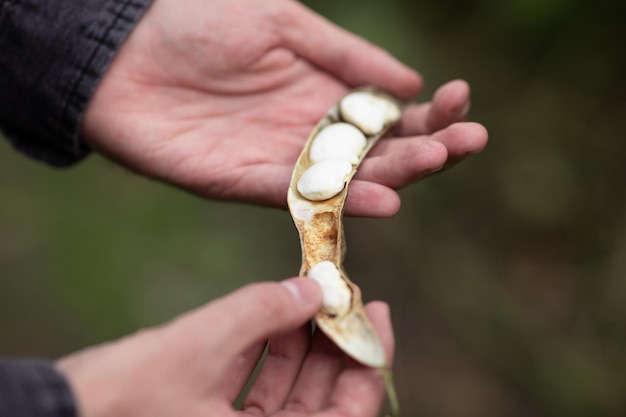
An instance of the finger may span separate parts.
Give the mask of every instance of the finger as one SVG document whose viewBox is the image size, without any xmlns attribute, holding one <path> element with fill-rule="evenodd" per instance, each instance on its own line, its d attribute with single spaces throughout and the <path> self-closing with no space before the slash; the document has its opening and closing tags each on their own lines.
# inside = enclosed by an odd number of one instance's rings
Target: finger
<svg viewBox="0 0 626 417">
<path fill-rule="evenodd" d="M 340 28 L 296 2 L 288 2 L 283 10 L 276 15 L 279 32 L 288 48 L 352 86 L 371 84 L 381 87 L 402 99 L 410 99 L 416 96 L 422 88 L 422 80 L 418 74 L 398 61 L 385 51 Z"/>
<path fill-rule="evenodd" d="M 237 186 L 251 191 L 246 195 L 246 201 L 258 204 L 277 207 L 286 207 L 286 197 L 293 169 L 293 165 L 268 164 L 262 167 L 255 167 L 256 172 L 252 175 L 248 170 L 238 176 Z M 400 207 L 400 199 L 396 192 L 388 187 L 379 184 L 360 181 L 355 180 L 351 183 L 345 206 L 345 214 L 349 216 L 381 218 L 396 215 Z M 211 198 L 214 194 L 212 189 L 199 188 L 194 191 L 200 195 Z M 225 187 L 223 192 L 224 199 L 239 199 L 238 195 L 230 195 L 226 192 L 229 187 Z"/>
<path fill-rule="evenodd" d="M 319 416 L 328 417 L 332 416 L 355 417 L 377 416 L 382 405 L 384 396 L 384 379 L 379 369 L 364 366 L 351 360 L 337 379 L 328 410 Z M 393 361 L 394 340 L 388 305 L 381 302 L 373 302 L 366 306 L 367 313 L 378 334 L 387 354 L 389 367 Z"/>
<path fill-rule="evenodd" d="M 418 146 L 421 143 L 428 141 L 434 141 L 439 142 L 445 146 L 448 154 L 448 158 L 456 158 L 478 153 L 487 145 L 488 134 L 484 126 L 473 122 L 459 122 L 446 127 L 430 135 L 423 135 L 401 138 L 385 138 L 377 143 L 367 157 L 372 157 L 411 152 L 410 148 Z"/>
<path fill-rule="evenodd" d="M 260 415 L 271 415 L 282 407 L 287 396 L 291 390 L 300 370 L 304 358 L 308 351 L 311 339 L 311 327 L 307 324 L 299 329 L 283 336 L 276 337 L 270 341 L 267 355 L 259 373 L 250 391 L 242 404 L 242 411 Z"/>
<path fill-rule="evenodd" d="M 387 139 L 380 141 L 372 151 L 369 157 L 364 160 L 356 177 L 361 180 L 375 182 L 394 189 L 401 188 L 428 174 L 449 166 L 469 155 L 480 152 L 486 146 L 488 134 L 485 128 L 480 124 L 468 122 L 456 123 L 429 136 L 397 139 Z"/>
<path fill-rule="evenodd" d="M 281 283 L 269 282 L 248 285 L 203 307 L 181 317 L 168 326 L 170 340 L 177 345 L 176 350 L 186 354 L 190 363 L 196 362 L 195 367 L 202 370 L 212 379 L 217 375 L 223 376 L 237 356 L 255 344 L 274 336 L 292 331 L 300 327 L 310 319 L 321 306 L 321 292 L 318 284 L 311 280 L 303 278 L 294 278 Z"/>
<path fill-rule="evenodd" d="M 391 318 L 391 312 L 387 303 L 379 301 L 374 301 L 367 304 L 365 308 L 367 315 L 382 343 L 386 353 L 387 362 L 390 367 L 393 363 L 395 345 L 395 340 Z"/>
<path fill-rule="evenodd" d="M 227 403 L 232 404 L 237 398 L 242 391 L 249 380 L 253 372 L 262 356 L 266 346 L 266 342 L 261 342 L 254 345 L 236 357 L 235 357 L 225 374 L 220 391 L 221 396 Z"/>
<path fill-rule="evenodd" d="M 369 157 L 364 160 L 355 178 L 366 181 L 375 182 L 394 189 L 399 189 L 430 173 L 440 170 L 444 165 L 448 157 L 448 151 L 445 145 L 435 140 L 427 140 L 420 138 L 416 140 L 403 140 L 395 141 L 393 152 L 388 152 L 382 155 Z"/>
<path fill-rule="evenodd" d="M 476 154 L 482 151 L 488 143 L 488 132 L 485 127 L 478 123 L 468 122 L 453 124 L 446 129 L 447 132 L 441 131 L 436 134 L 436 139 L 445 145 L 448 150 L 449 156 L 443 169 L 449 168 L 462 160 L 468 156 Z"/>
<path fill-rule="evenodd" d="M 427 103 L 410 106 L 405 110 L 401 124 L 397 131 L 400 136 L 410 136 L 430 134 L 448 126 L 454 123 L 464 121 L 470 109 L 470 89 L 468 83 L 463 80 L 453 80 L 440 87 L 435 93 L 432 101 Z"/>
<path fill-rule="evenodd" d="M 310 350 L 303 364 L 298 378 L 284 405 L 285 410 L 306 415 L 319 411 L 326 406 L 331 395 L 337 378 L 344 366 L 346 358 L 344 353 L 322 332 L 318 329 L 315 334 Z"/>
<path fill-rule="evenodd" d="M 399 195 L 391 188 L 374 182 L 362 181 L 355 179 L 350 184 L 344 210 L 346 216 L 357 217 L 383 218 L 395 216 L 400 209 L 401 204 Z"/>
</svg>

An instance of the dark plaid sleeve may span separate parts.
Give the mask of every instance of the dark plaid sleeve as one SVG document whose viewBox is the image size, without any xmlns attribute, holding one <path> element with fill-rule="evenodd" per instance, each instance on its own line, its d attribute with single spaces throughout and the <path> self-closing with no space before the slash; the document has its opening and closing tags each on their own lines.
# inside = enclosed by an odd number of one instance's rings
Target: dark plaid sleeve
<svg viewBox="0 0 626 417">
<path fill-rule="evenodd" d="M 77 413 L 74 400 L 69 386 L 63 376 L 56 371 L 50 363 L 44 361 L 28 360 L 0 360 L 0 417 L 77 417 Z"/>
<path fill-rule="evenodd" d="M 0 0 L 0 127 L 5 136 L 17 149 L 55 166 L 67 166 L 83 158 L 89 150 L 79 137 L 79 126 L 86 106 L 104 72 L 121 44 L 153 0 Z"/>
</svg>

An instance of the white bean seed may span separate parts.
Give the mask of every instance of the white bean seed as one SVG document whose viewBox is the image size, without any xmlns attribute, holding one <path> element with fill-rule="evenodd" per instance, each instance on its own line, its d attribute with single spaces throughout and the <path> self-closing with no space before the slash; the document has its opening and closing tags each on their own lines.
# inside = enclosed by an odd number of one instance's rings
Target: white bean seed
<svg viewBox="0 0 626 417">
<path fill-rule="evenodd" d="M 355 164 L 359 162 L 359 158 L 367 144 L 367 140 L 365 136 L 359 129 L 352 125 L 347 123 L 334 123 L 321 130 L 316 136 L 310 148 L 309 155 L 310 160 L 314 163 L 326 159 L 344 159 L 349 161 L 350 163 Z"/>
<path fill-rule="evenodd" d="M 306 276 L 314 280 L 320 285 L 323 297 L 322 306 L 329 313 L 339 315 L 349 310 L 350 308 L 352 293 L 346 282 L 342 278 L 340 273 L 336 265 L 329 261 L 323 261 L 312 266 Z"/>
<path fill-rule="evenodd" d="M 343 120 L 353 124 L 363 131 L 367 135 L 373 135 L 382 131 L 386 126 L 399 120 L 401 116 L 401 109 L 395 102 L 380 96 L 368 92 L 360 91 L 349 94 L 342 99 L 339 105 L 340 113 Z"/>
<path fill-rule="evenodd" d="M 313 201 L 321 201 L 326 200 L 336 195 L 342 191 L 345 186 L 348 177 L 352 171 L 352 164 L 348 161 L 341 159 L 326 159 L 318 162 L 310 166 L 302 175 L 297 184 L 297 189 L 302 196 L 308 200 Z"/>
</svg>

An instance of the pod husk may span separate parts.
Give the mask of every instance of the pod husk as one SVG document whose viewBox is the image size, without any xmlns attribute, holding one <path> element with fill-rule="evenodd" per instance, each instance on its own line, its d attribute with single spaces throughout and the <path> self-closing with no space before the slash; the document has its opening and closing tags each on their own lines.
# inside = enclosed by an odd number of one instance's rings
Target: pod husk
<svg viewBox="0 0 626 417">
<path fill-rule="evenodd" d="M 343 314 L 331 314 L 323 309 L 316 314 L 315 320 L 320 329 L 347 354 L 356 360 L 368 366 L 379 368 L 388 368 L 385 352 L 381 342 L 367 316 L 364 309 L 359 288 L 349 278 L 343 266 L 346 250 L 346 244 L 342 218 L 350 181 L 357 171 L 358 167 L 369 151 L 376 143 L 397 120 L 390 121 L 381 131 L 373 135 L 366 135 L 367 144 L 358 161 L 353 168 L 342 191 L 330 199 L 322 201 L 309 201 L 298 192 L 296 185 L 303 173 L 311 164 L 309 157 L 309 149 L 320 130 L 333 123 L 344 122 L 339 113 L 339 103 L 333 106 L 312 131 L 295 165 L 288 193 L 288 206 L 300 238 L 302 254 L 301 276 L 306 276 L 310 268 L 319 262 L 326 261 L 333 262 L 339 270 L 342 278 L 348 285 L 352 293 L 350 308 Z M 365 91 L 384 98 L 397 105 L 402 109 L 402 104 L 384 92 L 369 87 L 352 91 Z"/>
</svg>

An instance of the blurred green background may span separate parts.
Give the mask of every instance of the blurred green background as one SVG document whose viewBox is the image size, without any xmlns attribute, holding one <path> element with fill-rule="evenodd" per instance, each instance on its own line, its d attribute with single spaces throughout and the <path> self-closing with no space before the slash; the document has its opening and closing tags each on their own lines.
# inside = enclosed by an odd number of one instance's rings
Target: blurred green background
<svg viewBox="0 0 626 417">
<path fill-rule="evenodd" d="M 413 1 L 319 0 L 305 3 L 336 23 L 380 45 L 420 71 L 426 80 L 425 101 L 439 85 L 455 77 L 469 80 L 473 93 L 472 119 L 485 124 L 491 133 L 488 149 L 449 172 L 431 177 L 402 192 L 403 208 L 399 215 L 387 220 L 347 219 L 347 271 L 361 286 L 366 299 L 382 299 L 391 303 L 397 338 L 396 377 L 403 415 L 443 417 L 626 416 L 626 163 L 626 143 L 623 132 L 626 115 L 625 3 L 616 1 L 548 0 L 441 0 Z M 5 354 L 55 357 L 165 320 L 249 282 L 296 275 L 300 257 L 296 232 L 286 211 L 204 201 L 171 188 L 136 176 L 95 155 L 71 170 L 58 172 L 18 154 L 0 140 L 0 351 Z"/>
</svg>

